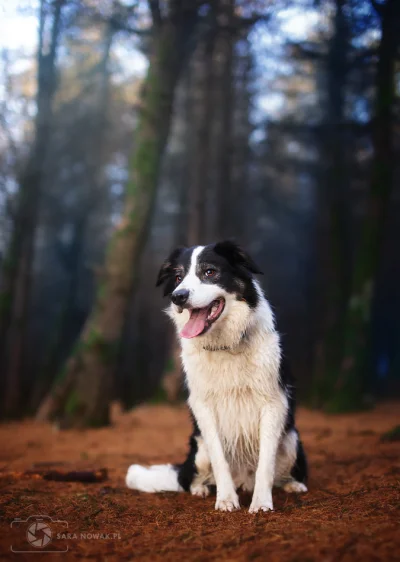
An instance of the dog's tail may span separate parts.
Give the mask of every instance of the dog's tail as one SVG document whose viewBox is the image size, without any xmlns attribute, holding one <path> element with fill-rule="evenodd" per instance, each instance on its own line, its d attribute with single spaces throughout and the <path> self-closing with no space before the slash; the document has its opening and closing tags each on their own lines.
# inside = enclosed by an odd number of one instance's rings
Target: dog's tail
<svg viewBox="0 0 400 562">
<path fill-rule="evenodd" d="M 159 492 L 180 492 L 184 491 L 178 481 L 178 477 L 179 467 L 169 464 L 164 465 L 154 465 L 148 468 L 138 465 L 131 465 L 128 470 L 126 477 L 126 484 L 129 488 L 138 490 L 144 492 L 152 493 Z"/>
</svg>

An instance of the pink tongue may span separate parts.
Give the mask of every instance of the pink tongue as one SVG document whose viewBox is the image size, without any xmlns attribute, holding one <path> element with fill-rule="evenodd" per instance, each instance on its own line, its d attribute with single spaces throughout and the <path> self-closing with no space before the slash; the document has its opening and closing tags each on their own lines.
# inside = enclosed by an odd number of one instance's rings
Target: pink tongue
<svg viewBox="0 0 400 562">
<path fill-rule="evenodd" d="M 206 306 L 205 308 L 197 309 L 191 311 L 189 320 L 183 328 L 180 335 L 185 338 L 193 338 L 197 336 L 202 333 L 205 327 L 206 322 L 208 313 L 208 309 Z"/>
</svg>

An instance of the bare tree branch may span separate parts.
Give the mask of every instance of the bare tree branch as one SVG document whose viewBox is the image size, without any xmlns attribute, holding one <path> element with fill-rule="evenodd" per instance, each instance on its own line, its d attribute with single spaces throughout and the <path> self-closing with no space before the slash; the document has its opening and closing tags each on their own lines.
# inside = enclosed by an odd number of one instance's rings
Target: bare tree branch
<svg viewBox="0 0 400 562">
<path fill-rule="evenodd" d="M 161 26 L 162 22 L 162 17 L 160 7 L 159 0 L 148 0 L 149 7 L 151 14 L 154 26 L 157 27 Z"/>
</svg>

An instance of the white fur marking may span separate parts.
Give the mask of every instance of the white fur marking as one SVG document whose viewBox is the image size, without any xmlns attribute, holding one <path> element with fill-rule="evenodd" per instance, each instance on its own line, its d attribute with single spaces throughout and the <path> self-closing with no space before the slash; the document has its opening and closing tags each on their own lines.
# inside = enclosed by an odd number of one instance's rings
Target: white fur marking
<svg viewBox="0 0 400 562">
<path fill-rule="evenodd" d="M 138 465 L 131 465 L 128 470 L 126 477 L 126 484 L 128 488 L 134 489 L 145 492 L 150 493 L 167 491 L 176 492 L 184 491 L 178 482 L 178 475 L 176 469 L 170 464 L 168 465 L 155 465 L 148 468 Z"/>
</svg>

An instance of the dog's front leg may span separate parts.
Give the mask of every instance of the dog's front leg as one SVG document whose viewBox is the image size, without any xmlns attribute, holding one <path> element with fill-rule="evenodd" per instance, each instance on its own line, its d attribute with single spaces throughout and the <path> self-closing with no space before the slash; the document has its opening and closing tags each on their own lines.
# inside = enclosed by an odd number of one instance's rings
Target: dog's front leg
<svg viewBox="0 0 400 562">
<path fill-rule="evenodd" d="M 261 411 L 260 428 L 259 459 L 255 479 L 255 484 L 253 496 L 249 511 L 251 513 L 256 513 L 259 511 L 266 511 L 273 510 L 272 493 L 272 489 L 274 478 L 277 449 L 284 425 L 287 408 L 283 401 L 276 401 L 267 403 Z"/>
<path fill-rule="evenodd" d="M 222 445 L 217 430 L 217 425 L 214 414 L 208 406 L 202 400 L 188 400 L 197 422 L 209 455 L 212 468 L 216 484 L 217 494 L 215 509 L 223 511 L 232 511 L 240 508 L 239 499 L 236 491 L 228 463 L 225 457 Z"/>
</svg>

